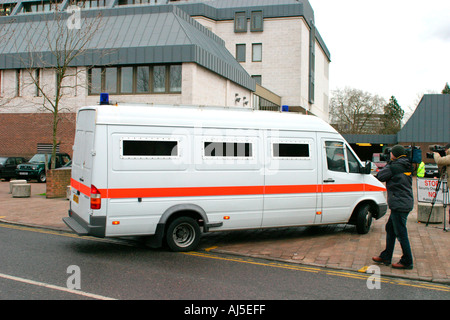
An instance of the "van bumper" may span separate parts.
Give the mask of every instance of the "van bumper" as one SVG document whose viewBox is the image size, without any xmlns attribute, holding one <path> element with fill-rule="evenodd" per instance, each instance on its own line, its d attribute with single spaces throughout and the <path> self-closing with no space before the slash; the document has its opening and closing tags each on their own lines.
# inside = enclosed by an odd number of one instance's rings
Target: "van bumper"
<svg viewBox="0 0 450 320">
<path fill-rule="evenodd" d="M 71 210 L 69 210 L 69 216 L 62 219 L 65 224 L 76 233 L 81 236 L 85 236 L 89 235 L 90 236 L 101 237 L 101 238 L 105 237 L 106 225 L 106 216 L 102 216 L 98 217 L 90 216 L 89 223 L 88 223 Z"/>
<path fill-rule="evenodd" d="M 380 219 L 381 218 L 386 214 L 388 205 L 386 204 L 381 204 L 379 205 L 378 206 L 378 212 L 375 218 L 376 218 L 376 220 Z"/>
</svg>

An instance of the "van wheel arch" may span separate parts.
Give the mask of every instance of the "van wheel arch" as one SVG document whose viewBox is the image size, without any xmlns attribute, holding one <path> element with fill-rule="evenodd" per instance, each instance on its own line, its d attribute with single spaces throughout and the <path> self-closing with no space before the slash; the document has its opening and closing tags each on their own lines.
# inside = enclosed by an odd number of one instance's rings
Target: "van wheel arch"
<svg viewBox="0 0 450 320">
<path fill-rule="evenodd" d="M 199 228 L 200 232 L 202 231 L 207 232 L 206 228 L 207 218 L 206 214 L 203 209 L 195 205 L 187 204 L 182 205 L 177 205 L 167 209 L 161 217 L 156 229 L 155 234 L 147 239 L 146 242 L 147 245 L 153 248 L 157 248 L 162 246 L 167 243 L 166 238 L 168 230 L 171 225 L 173 221 L 183 217 L 189 218 L 196 222 Z"/>
</svg>

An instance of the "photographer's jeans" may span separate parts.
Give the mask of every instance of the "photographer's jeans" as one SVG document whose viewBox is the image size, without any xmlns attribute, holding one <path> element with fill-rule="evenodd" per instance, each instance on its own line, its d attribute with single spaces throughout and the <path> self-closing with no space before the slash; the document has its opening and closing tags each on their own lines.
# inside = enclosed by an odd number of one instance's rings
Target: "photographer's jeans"
<svg viewBox="0 0 450 320">
<path fill-rule="evenodd" d="M 403 255 L 400 260 L 400 263 L 406 266 L 413 265 L 413 260 L 410 243 L 408 238 L 408 234 L 406 225 L 409 212 L 400 212 L 391 210 L 391 213 L 388 221 L 386 225 L 386 248 L 380 255 L 381 258 L 388 261 L 392 260 L 395 244 L 396 237 L 397 238 L 401 246 L 403 253 Z"/>
</svg>

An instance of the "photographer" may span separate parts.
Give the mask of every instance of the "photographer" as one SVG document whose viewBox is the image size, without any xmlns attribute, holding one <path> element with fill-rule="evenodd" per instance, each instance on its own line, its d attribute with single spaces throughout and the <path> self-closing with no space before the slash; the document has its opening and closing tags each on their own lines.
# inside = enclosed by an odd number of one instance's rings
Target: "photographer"
<svg viewBox="0 0 450 320">
<path fill-rule="evenodd" d="M 400 145 L 396 145 L 392 149 L 390 154 L 391 160 L 376 176 L 380 181 L 385 182 L 388 195 L 388 203 L 391 213 L 388 221 L 386 225 L 386 248 L 380 255 L 372 258 L 373 261 L 389 265 L 393 255 L 396 238 L 400 242 L 403 254 L 399 262 L 392 264 L 392 268 L 403 269 L 413 269 L 413 259 L 406 225 L 409 212 L 413 209 L 414 203 L 412 184 L 412 174 L 413 168 L 411 163 L 406 155 L 406 151 L 404 147 Z"/>
<path fill-rule="evenodd" d="M 438 165 L 440 172 L 442 169 L 442 167 L 446 166 L 447 178 L 447 186 L 449 181 L 450 175 L 450 143 L 444 147 L 446 156 L 442 156 L 437 152 L 433 152 L 433 155 L 435 163 Z M 443 174 L 443 172 L 440 173 Z"/>
<path fill-rule="evenodd" d="M 441 176 L 444 175 L 443 169 L 442 168 L 446 166 L 447 183 L 447 187 L 449 187 L 450 175 L 450 143 L 448 143 L 444 148 L 445 152 L 445 156 L 441 156 L 438 152 L 433 152 L 434 162 L 438 165 Z M 450 209 L 449 211 L 449 220 L 450 218 Z"/>
</svg>

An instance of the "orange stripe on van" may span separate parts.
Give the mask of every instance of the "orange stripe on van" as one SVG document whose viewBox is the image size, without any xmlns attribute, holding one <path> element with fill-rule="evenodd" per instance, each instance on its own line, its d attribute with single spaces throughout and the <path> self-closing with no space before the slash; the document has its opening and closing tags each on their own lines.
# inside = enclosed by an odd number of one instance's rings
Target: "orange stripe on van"
<svg viewBox="0 0 450 320">
<path fill-rule="evenodd" d="M 333 185 L 292 185 L 270 186 L 238 186 L 216 187 L 188 187 L 166 188 L 125 188 L 99 189 L 102 198 L 118 199 L 123 198 L 145 198 L 168 197 L 222 196 L 256 195 L 293 194 L 318 193 L 366 192 L 387 191 L 383 188 L 366 184 L 335 184 Z M 90 197 L 90 188 L 75 180 L 71 179 L 71 186 Z"/>
<path fill-rule="evenodd" d="M 75 189 L 88 196 L 90 196 L 90 186 L 87 186 L 78 181 L 74 180 L 76 179 L 71 178 L 71 187 L 73 187 Z"/>
</svg>

